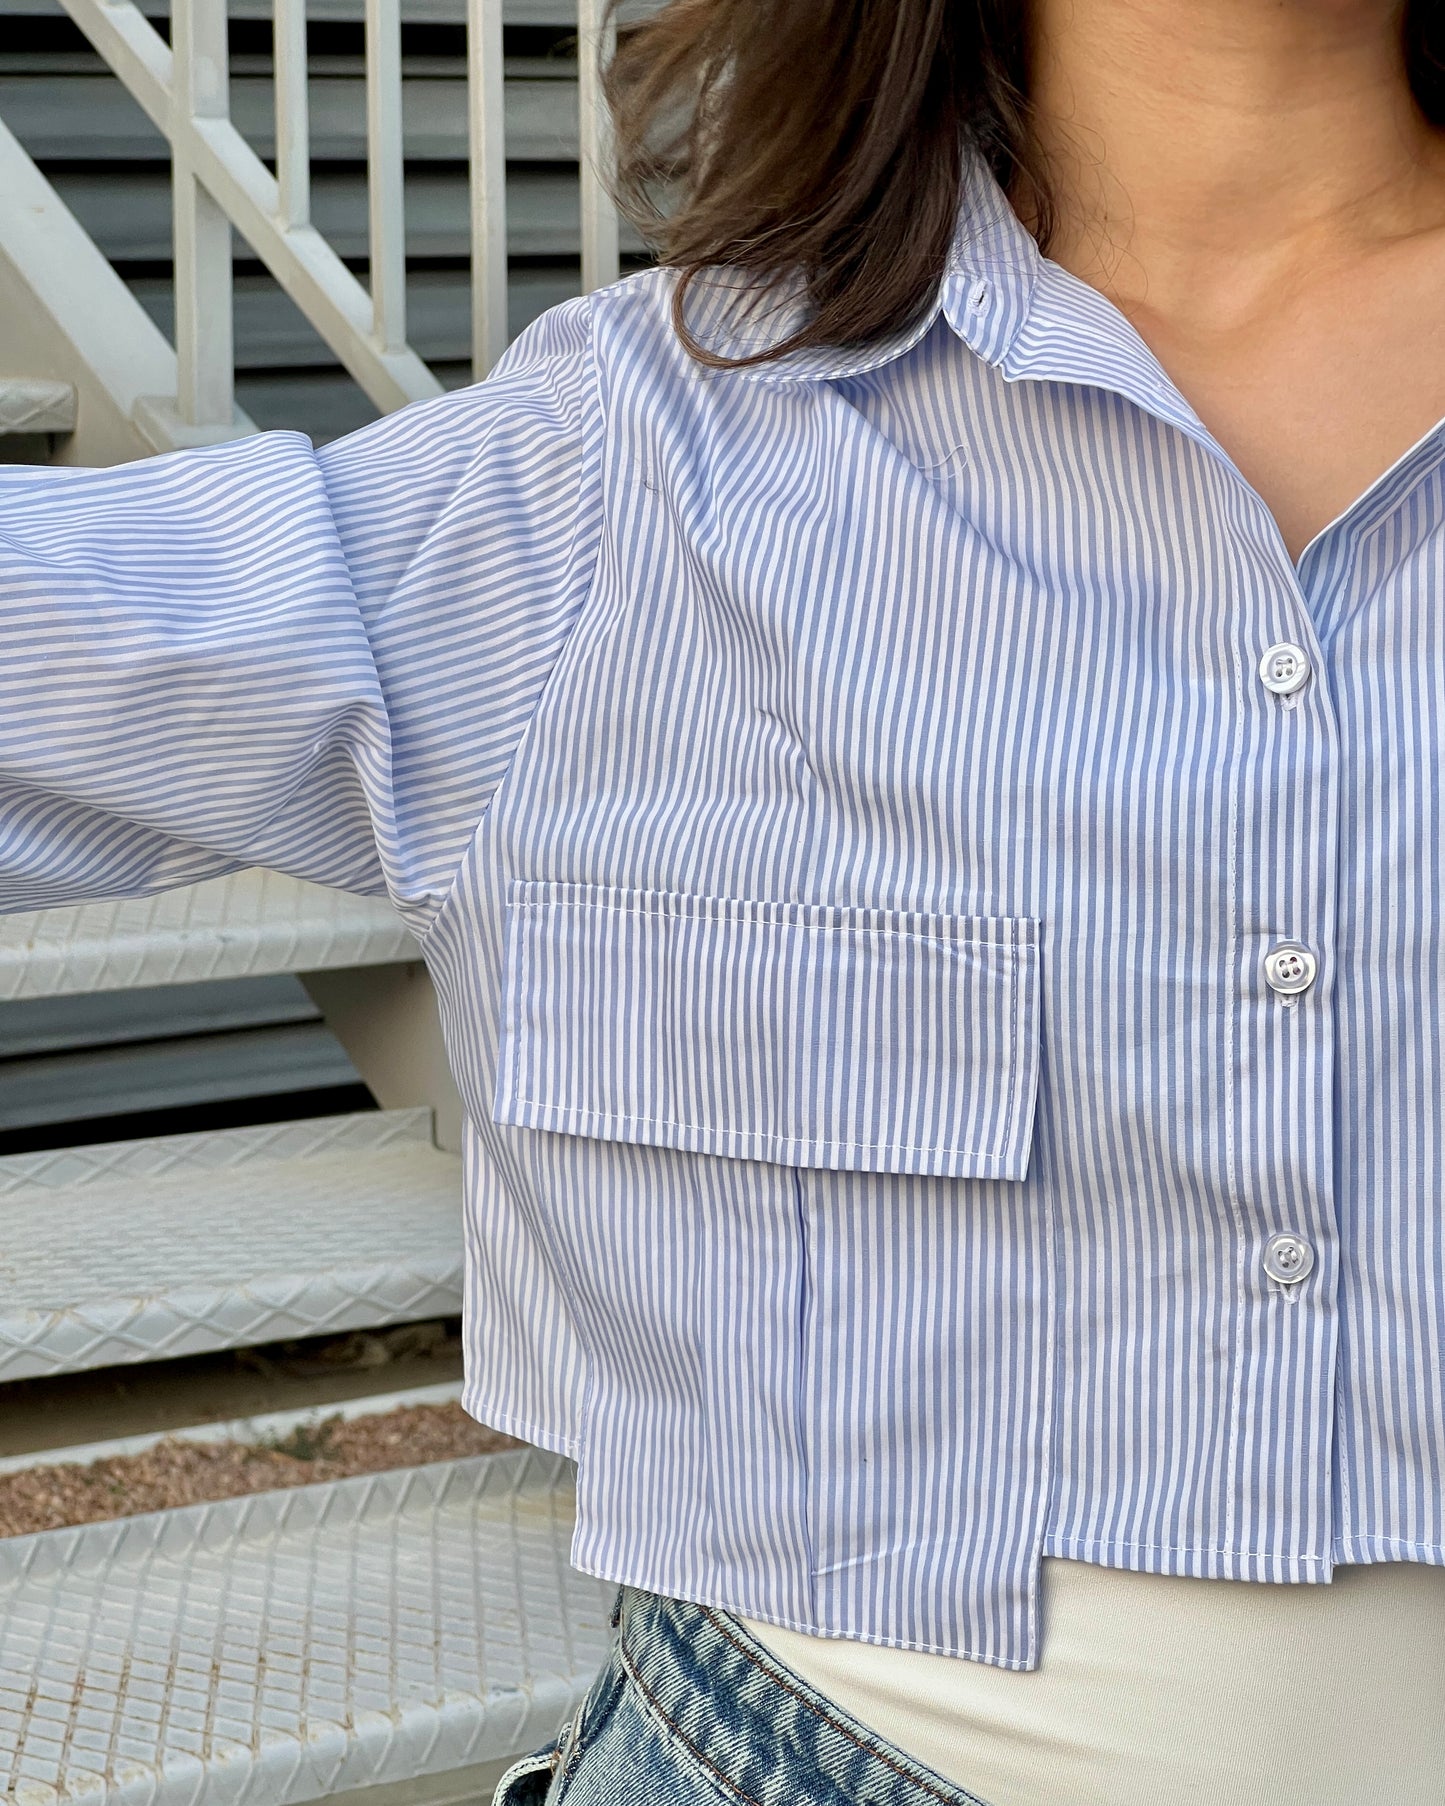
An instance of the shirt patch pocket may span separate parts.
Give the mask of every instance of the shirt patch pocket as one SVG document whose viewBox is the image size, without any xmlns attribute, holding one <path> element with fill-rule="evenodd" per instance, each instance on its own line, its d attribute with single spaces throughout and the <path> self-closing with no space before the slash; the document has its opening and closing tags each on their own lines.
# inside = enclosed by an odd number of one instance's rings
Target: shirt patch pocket
<svg viewBox="0 0 1445 1806">
<path fill-rule="evenodd" d="M 517 880 L 510 886 L 502 1028 L 493 1118 L 512 1125 L 803 1167 L 1016 1180 L 1026 1176 L 1039 1078 L 1038 922 L 1034 918 L 955 916 L 881 909 L 736 900 L 560 882 Z"/>
</svg>

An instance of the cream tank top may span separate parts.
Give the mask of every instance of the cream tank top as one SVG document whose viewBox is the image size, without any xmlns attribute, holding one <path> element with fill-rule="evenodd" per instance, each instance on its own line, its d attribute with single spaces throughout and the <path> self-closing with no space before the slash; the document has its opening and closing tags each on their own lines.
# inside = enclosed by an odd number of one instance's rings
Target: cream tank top
<svg viewBox="0 0 1445 1806">
<path fill-rule="evenodd" d="M 875 1732 L 988 1806 L 1373 1806 L 1441 1806 L 1445 1801 L 1445 1569 L 1405 1562 L 1337 1567 L 1330 1583 L 1281 1584 L 1193 1579 L 1115 1570 L 1071 1560 L 1046 1559 L 1042 1566 L 1040 1663 L 1033 1671 L 1012 1671 L 966 1659 L 813 1636 L 743 1618 L 738 1621 L 792 1670 Z"/>
</svg>

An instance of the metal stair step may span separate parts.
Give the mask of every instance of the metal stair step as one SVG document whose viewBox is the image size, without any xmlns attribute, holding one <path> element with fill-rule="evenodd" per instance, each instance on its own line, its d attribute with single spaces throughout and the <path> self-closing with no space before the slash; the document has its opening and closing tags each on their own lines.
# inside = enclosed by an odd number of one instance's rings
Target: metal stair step
<svg viewBox="0 0 1445 1806">
<path fill-rule="evenodd" d="M 251 978 L 230 978 L 190 984 L 10 1001 L 0 1013 L 0 1061 L 172 1038 L 321 1021 L 321 1013 L 294 975 L 274 974 Z"/>
<path fill-rule="evenodd" d="M 194 980 L 381 964 L 420 958 L 415 942 L 386 900 L 354 897 L 263 870 L 253 869 L 145 899 L 98 903 L 0 917 L 0 1000 L 180 983 Z"/>
<path fill-rule="evenodd" d="M 162 164 L 116 172 L 103 167 L 59 168 L 53 178 L 56 191 L 112 262 L 168 265 L 172 257 L 170 175 Z M 578 258 L 580 250 L 580 206 L 577 173 L 563 165 L 521 169 L 514 165 L 506 177 L 508 248 L 510 257 Z M 407 256 L 412 259 L 449 259 L 464 265 L 470 252 L 470 200 L 467 173 L 464 167 L 427 165 L 407 171 L 404 212 Z M 369 254 L 368 196 L 365 169 L 320 168 L 312 174 L 311 220 L 341 258 L 364 264 Z M 641 254 L 644 243 L 634 228 L 621 226 L 622 250 Z M 237 246 L 238 258 L 249 255 L 246 246 Z"/>
<path fill-rule="evenodd" d="M 363 1082 L 339 1043 L 321 1021 L 273 1028 L 159 1039 L 132 1046 L 115 1046 L 5 1061 L 0 1068 L 0 1133 L 29 1131 L 44 1125 L 78 1124 L 257 1099 L 288 1099 L 303 1093 L 359 1088 Z M 114 1125 L 89 1131 L 92 1137 L 127 1132 Z M 344 1100 L 347 1107 L 366 1100 L 361 1095 Z"/>
<path fill-rule="evenodd" d="M 234 282 L 234 333 L 237 372 L 324 368 L 333 357 L 324 342 L 270 277 L 242 275 Z M 409 343 L 430 362 L 463 361 L 470 351 L 470 288 L 466 269 L 411 271 L 407 280 Z M 580 275 L 576 269 L 543 268 L 512 269 L 508 284 L 509 330 L 519 331 L 545 309 L 580 292 Z M 173 336 L 175 325 L 173 285 L 167 278 L 143 277 L 129 283 L 132 291 L 165 335 Z"/>
<path fill-rule="evenodd" d="M 77 59 L 74 73 L 57 68 L 19 74 L 8 61 L 0 70 L 0 116 L 31 156 L 42 163 L 164 160 L 168 154 L 165 139 L 114 77 Z M 576 163 L 579 153 L 576 81 L 568 78 L 567 66 L 530 58 L 526 74 L 508 72 L 504 96 L 507 155 L 512 162 Z M 468 147 L 467 89 L 463 62 L 459 59 L 444 73 L 405 76 L 401 93 L 407 162 L 465 161 Z M 363 74 L 325 74 L 315 59 L 309 86 L 311 152 L 316 163 L 363 162 L 366 154 L 366 101 Z M 233 122 L 260 157 L 275 156 L 274 89 L 269 77 L 236 72 L 229 85 Z"/>
<path fill-rule="evenodd" d="M 0 435 L 68 434 L 74 430 L 76 419 L 76 393 L 73 386 L 65 382 L 0 375 Z"/>
<path fill-rule="evenodd" d="M 432 1146 L 430 1111 L 421 1108 L 312 1119 L 225 1131 L 100 1144 L 0 1158 L 0 1381 L 155 1360 L 274 1340 L 460 1313 L 463 1259 L 460 1160 Z"/>
<path fill-rule="evenodd" d="M 586 1691 L 608 1648 L 612 1587 L 572 1571 L 566 1559 L 575 1506 L 570 1465 L 559 1457 L 530 1451 L 484 1456 L 0 1541 L 0 1795 L 15 1806 L 52 1806 L 82 1798 L 93 1806 L 294 1806 L 340 1793 L 450 1772 L 534 1748 L 555 1733 Z"/>
</svg>

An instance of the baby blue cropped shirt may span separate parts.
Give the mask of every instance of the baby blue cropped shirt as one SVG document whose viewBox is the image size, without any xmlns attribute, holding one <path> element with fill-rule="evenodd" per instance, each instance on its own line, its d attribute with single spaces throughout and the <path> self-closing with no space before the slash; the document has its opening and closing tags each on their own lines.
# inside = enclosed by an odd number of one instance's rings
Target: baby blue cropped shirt
<svg viewBox="0 0 1445 1806">
<path fill-rule="evenodd" d="M 1428 433 L 1293 560 L 1270 514 L 1117 308 L 1041 255 L 987 172 L 974 170 L 932 307 L 889 340 L 724 371 L 691 360 L 670 325 L 673 272 L 651 269 L 544 313 L 482 384 L 412 406 L 323 449 L 278 432 L 102 471 L 0 469 L 0 908 L 140 894 L 258 864 L 393 901 L 424 949 L 465 1107 L 466 1409 L 579 1463 L 575 1562 L 598 1575 L 816 1632 L 1034 1667 L 1041 1556 L 1270 1584 L 1329 1583 L 1337 1563 L 1445 1559 L 1445 940 L 1441 920 L 1445 722 L 1445 431 Z M 766 320 L 714 271 L 688 297 L 689 323 L 721 351 L 777 339 L 798 318 L 792 290 Z"/>
</svg>

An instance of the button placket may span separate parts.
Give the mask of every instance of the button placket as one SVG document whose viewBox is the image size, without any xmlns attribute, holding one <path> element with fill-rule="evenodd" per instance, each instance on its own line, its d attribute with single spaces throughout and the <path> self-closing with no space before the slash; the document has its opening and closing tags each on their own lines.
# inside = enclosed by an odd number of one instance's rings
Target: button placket
<svg viewBox="0 0 1445 1806">
<path fill-rule="evenodd" d="M 1315 1245 L 1305 1234 L 1293 1229 L 1277 1229 L 1267 1236 L 1260 1251 L 1259 1264 L 1269 1284 L 1269 1290 L 1289 1303 L 1297 1303 L 1304 1292 L 1303 1282 L 1315 1271 L 1317 1260 Z M 1320 962 L 1312 949 L 1298 940 L 1282 940 L 1272 943 L 1263 954 L 1261 967 L 1266 984 L 1284 1007 L 1293 1007 L 1317 983 Z"/>
<path fill-rule="evenodd" d="M 1237 862 L 1243 943 L 1239 1101 L 1241 1107 L 1238 1278 L 1241 1294 L 1256 1306 L 1241 1328 L 1237 1349 L 1254 1413 L 1230 1450 L 1230 1463 L 1252 1461 L 1281 1492 L 1330 1499 L 1329 1437 L 1300 1441 L 1291 1436 L 1291 1412 L 1303 1412 L 1312 1426 L 1331 1419 L 1338 1268 L 1332 1082 L 1334 1057 L 1333 980 L 1339 823 L 1339 732 L 1324 658 L 1302 582 L 1280 567 L 1272 583 L 1241 591 L 1243 731 Z M 1319 1385 L 1289 1395 L 1277 1376 L 1295 1370 L 1317 1374 Z M 1329 1549 L 1327 1508 L 1309 1553 Z"/>
</svg>

